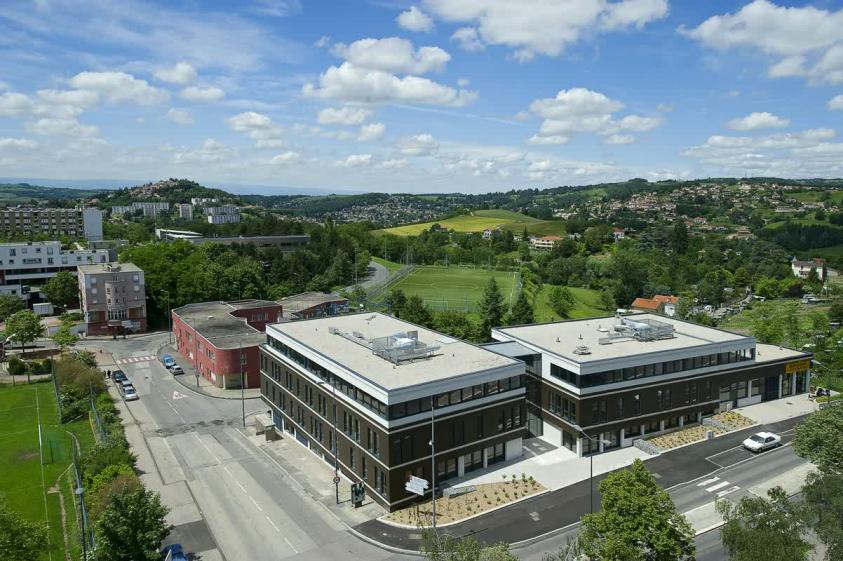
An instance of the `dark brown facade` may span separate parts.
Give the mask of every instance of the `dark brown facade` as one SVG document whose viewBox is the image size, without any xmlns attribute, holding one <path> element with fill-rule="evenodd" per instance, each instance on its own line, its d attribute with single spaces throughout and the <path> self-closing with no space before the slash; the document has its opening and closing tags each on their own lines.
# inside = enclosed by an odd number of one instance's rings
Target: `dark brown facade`
<svg viewBox="0 0 843 561">
<path fill-rule="evenodd" d="M 411 474 L 431 481 L 431 414 L 429 406 L 424 419 L 388 428 L 376 420 L 358 404 L 349 402 L 328 384 L 315 382 L 296 365 L 287 362 L 261 347 L 261 397 L 271 408 L 275 422 L 288 437 L 293 437 L 333 466 L 335 445 L 341 474 L 353 482 L 363 482 L 370 497 L 390 510 L 401 507 L 418 497 L 405 491 L 404 486 Z M 501 399 L 451 414 L 433 408 L 433 423 L 435 427 L 436 469 L 437 489 L 445 481 L 506 459 L 506 444 L 516 439 L 520 448 L 522 438 L 526 436 L 526 414 L 524 393 L 514 396 L 501 394 Z"/>
</svg>

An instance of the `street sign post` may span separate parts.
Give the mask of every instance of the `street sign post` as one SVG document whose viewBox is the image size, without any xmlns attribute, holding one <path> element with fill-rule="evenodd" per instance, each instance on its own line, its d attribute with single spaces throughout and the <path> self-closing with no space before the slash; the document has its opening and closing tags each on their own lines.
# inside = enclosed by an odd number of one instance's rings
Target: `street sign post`
<svg viewBox="0 0 843 561">
<path fill-rule="evenodd" d="M 410 478 L 405 484 L 405 490 L 412 493 L 422 496 L 426 493 L 425 492 L 429 487 L 429 482 L 425 479 L 413 476 L 410 476 Z"/>
<path fill-rule="evenodd" d="M 353 483 L 351 487 L 351 496 L 353 505 L 355 508 L 359 508 L 365 500 L 365 488 L 362 482 Z"/>
</svg>

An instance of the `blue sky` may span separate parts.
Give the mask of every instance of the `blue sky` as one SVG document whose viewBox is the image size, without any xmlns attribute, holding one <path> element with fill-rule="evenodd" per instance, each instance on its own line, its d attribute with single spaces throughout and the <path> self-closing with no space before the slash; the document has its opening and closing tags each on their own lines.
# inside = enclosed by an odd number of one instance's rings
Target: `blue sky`
<svg viewBox="0 0 843 561">
<path fill-rule="evenodd" d="M 58 180 L 192 178 L 210 185 L 262 185 L 333 190 L 412 192 L 480 191 L 590 183 L 638 177 L 657 179 L 750 174 L 792 177 L 840 177 L 843 147 L 843 5 L 833 2 L 626 0 L 493 0 L 341 1 L 273 0 L 154 2 L 114 0 L 6 0 L 0 8 L 0 176 L 49 178 Z"/>
</svg>

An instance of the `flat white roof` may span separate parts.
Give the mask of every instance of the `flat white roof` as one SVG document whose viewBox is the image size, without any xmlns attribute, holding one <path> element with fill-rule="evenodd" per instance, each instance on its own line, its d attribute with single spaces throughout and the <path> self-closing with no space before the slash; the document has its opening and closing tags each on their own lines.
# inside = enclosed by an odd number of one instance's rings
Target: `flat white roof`
<svg viewBox="0 0 843 561">
<path fill-rule="evenodd" d="M 758 343 L 756 346 L 756 355 L 755 362 L 758 363 L 772 362 L 784 359 L 810 358 L 810 354 L 805 352 L 775 345 Z"/>
<path fill-rule="evenodd" d="M 655 314 L 644 313 L 625 315 L 620 318 L 634 321 L 651 320 L 674 326 L 673 337 L 648 341 L 641 341 L 629 338 L 618 339 L 608 344 L 601 344 L 600 340 L 615 332 L 614 327 L 619 321 L 616 317 L 606 317 L 509 327 L 495 328 L 492 333 L 498 333 L 509 339 L 537 347 L 551 354 L 582 364 L 611 359 L 619 359 L 637 355 L 681 350 L 727 343 L 745 343 L 748 348 L 756 345 L 754 338 Z M 574 352 L 577 347 L 587 347 L 589 354 L 578 354 Z"/>
<path fill-rule="evenodd" d="M 279 333 L 323 357 L 353 372 L 357 375 L 388 391 L 498 369 L 513 369 L 513 372 L 502 372 L 500 377 L 516 375 L 524 372 L 522 362 L 387 315 L 378 313 L 361 313 L 268 325 L 267 332 L 270 336 Z M 335 328 L 348 333 L 358 332 L 366 339 L 385 337 L 408 331 L 417 331 L 419 342 L 439 348 L 432 357 L 395 364 L 373 353 L 372 350 L 341 335 L 329 333 L 329 328 Z"/>
</svg>

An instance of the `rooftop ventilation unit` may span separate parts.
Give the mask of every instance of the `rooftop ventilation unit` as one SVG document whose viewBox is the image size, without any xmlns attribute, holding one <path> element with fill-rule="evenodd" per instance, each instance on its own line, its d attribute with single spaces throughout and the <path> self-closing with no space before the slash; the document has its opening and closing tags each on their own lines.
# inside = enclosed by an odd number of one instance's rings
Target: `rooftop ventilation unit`
<svg viewBox="0 0 843 561">
<path fill-rule="evenodd" d="M 579 355 L 587 355 L 591 354 L 590 348 L 587 346 L 583 345 L 579 345 L 573 350 L 574 354 Z"/>
<path fill-rule="evenodd" d="M 614 332 L 610 332 L 607 337 L 603 337 L 598 340 L 601 345 L 605 345 L 624 340 L 651 341 L 674 338 L 674 326 L 668 323 L 648 318 L 639 318 L 617 317 L 617 322 L 613 327 Z"/>
<path fill-rule="evenodd" d="M 335 327 L 328 327 L 329 333 L 343 337 L 370 350 L 376 355 L 397 365 L 403 362 L 432 357 L 440 348 L 439 346 L 430 346 L 418 340 L 418 331 L 399 332 L 385 337 L 366 339 L 362 333 L 355 331 L 349 333 Z"/>
</svg>

